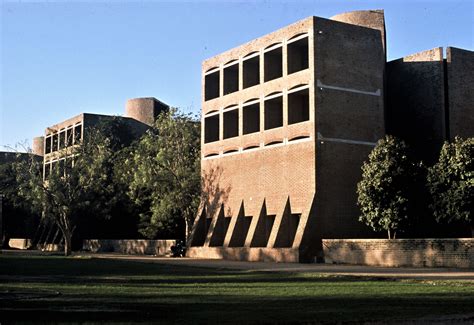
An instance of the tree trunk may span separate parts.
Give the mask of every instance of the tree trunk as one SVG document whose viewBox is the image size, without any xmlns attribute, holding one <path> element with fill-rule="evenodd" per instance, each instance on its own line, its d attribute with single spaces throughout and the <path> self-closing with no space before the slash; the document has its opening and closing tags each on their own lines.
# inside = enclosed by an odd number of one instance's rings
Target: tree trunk
<svg viewBox="0 0 474 325">
<path fill-rule="evenodd" d="M 72 243 L 72 235 L 69 233 L 67 232 L 63 235 L 64 239 L 64 252 L 65 256 L 70 256 L 72 251 L 72 247 L 71 249 Z"/>
<path fill-rule="evenodd" d="M 185 242 L 187 246 L 188 244 L 188 240 L 190 236 L 190 232 L 191 228 L 189 224 L 191 222 L 187 219 L 189 218 L 185 218 Z"/>
<path fill-rule="evenodd" d="M 388 233 L 388 238 L 390 241 L 391 237 L 390 229 L 387 229 Z"/>
</svg>

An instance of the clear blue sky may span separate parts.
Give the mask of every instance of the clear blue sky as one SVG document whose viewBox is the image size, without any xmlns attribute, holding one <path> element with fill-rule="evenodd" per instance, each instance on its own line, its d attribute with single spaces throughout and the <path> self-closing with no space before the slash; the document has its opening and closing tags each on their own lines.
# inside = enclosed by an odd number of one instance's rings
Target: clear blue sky
<svg viewBox="0 0 474 325">
<path fill-rule="evenodd" d="M 67 1 L 1 1 L 1 37 L 0 150 L 5 146 L 31 140 L 35 136 L 42 135 L 46 127 L 83 112 L 122 115 L 127 98 L 152 96 L 183 110 L 198 113 L 200 108 L 201 61 L 308 16 L 330 17 L 341 12 L 366 9 L 384 9 L 386 14 L 388 58 L 393 59 L 419 51 L 440 46 L 453 46 L 473 50 L 474 20 L 474 0 L 460 1 L 337 1 L 211 1 L 207 2 L 117 1 L 91 2 Z"/>
</svg>

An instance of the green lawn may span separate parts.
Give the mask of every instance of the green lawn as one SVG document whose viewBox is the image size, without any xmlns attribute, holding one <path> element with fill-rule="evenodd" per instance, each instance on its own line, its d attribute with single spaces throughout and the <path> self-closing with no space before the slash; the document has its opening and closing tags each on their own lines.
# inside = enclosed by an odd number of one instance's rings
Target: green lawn
<svg viewBox="0 0 474 325">
<path fill-rule="evenodd" d="M 474 281 L 434 281 L 394 280 L 333 276 L 325 276 L 313 273 L 276 273 L 236 271 L 171 266 L 141 262 L 87 258 L 67 258 L 56 256 L 0 256 L 0 321 L 29 321 L 33 322 L 68 321 L 100 322 L 107 321 L 134 321 L 199 323 L 286 322 L 353 321 L 407 319 L 429 316 L 474 313 Z"/>
</svg>

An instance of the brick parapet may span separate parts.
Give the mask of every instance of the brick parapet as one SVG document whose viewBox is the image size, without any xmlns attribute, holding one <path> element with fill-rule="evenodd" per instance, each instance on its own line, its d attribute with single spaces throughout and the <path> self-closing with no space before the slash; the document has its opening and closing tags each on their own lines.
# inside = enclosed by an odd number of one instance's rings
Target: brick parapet
<svg viewBox="0 0 474 325">
<path fill-rule="evenodd" d="M 300 34 L 309 32 L 313 26 L 313 17 L 308 17 L 304 19 L 263 36 L 246 43 L 215 56 L 206 60 L 202 64 L 202 69 L 203 75 L 207 71 L 225 64 L 232 60 L 237 60 L 246 56 L 254 52 L 257 52 L 268 47 L 273 44 L 282 43 Z"/>
</svg>

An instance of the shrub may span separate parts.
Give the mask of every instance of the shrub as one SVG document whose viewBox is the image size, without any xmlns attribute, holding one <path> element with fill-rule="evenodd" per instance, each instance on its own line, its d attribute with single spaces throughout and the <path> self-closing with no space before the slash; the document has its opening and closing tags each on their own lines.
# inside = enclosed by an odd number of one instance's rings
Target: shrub
<svg viewBox="0 0 474 325">
<path fill-rule="evenodd" d="M 415 185 L 418 181 L 420 173 L 420 167 L 415 164 L 409 153 L 407 145 L 402 141 L 389 135 L 379 141 L 362 167 L 362 179 L 357 185 L 358 203 L 362 214 L 359 219 L 375 231 L 387 231 L 389 239 L 395 238 L 397 231 L 403 231 L 408 226 L 409 216 L 412 209 L 412 203 L 415 193 Z"/>
</svg>

